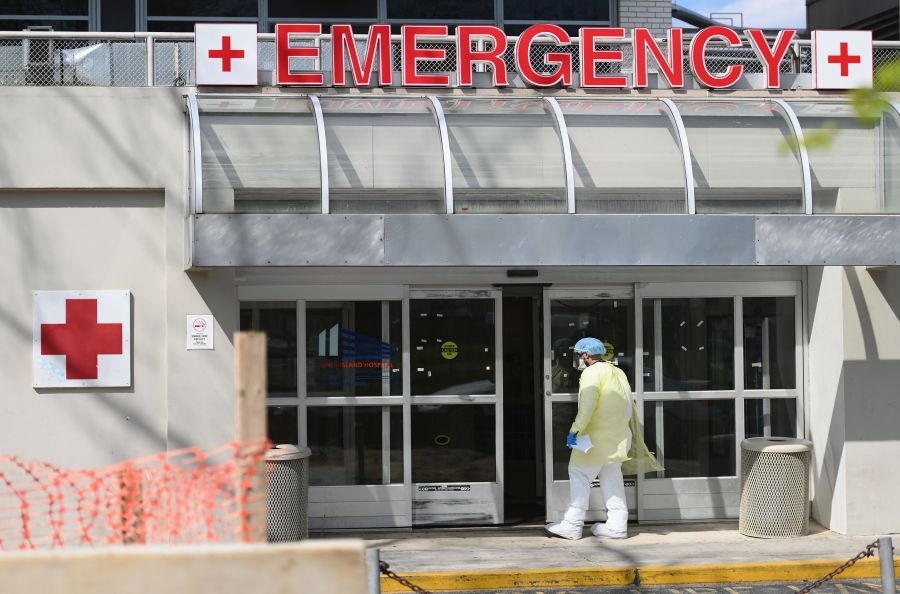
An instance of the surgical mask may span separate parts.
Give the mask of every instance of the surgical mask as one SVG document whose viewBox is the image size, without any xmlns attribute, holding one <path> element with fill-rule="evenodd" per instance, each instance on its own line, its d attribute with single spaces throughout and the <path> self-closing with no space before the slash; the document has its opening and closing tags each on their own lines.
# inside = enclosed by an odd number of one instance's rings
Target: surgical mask
<svg viewBox="0 0 900 594">
<path fill-rule="evenodd" d="M 583 357 L 579 357 L 577 360 L 573 361 L 573 366 L 576 370 L 581 371 L 585 370 L 587 367 Z"/>
</svg>

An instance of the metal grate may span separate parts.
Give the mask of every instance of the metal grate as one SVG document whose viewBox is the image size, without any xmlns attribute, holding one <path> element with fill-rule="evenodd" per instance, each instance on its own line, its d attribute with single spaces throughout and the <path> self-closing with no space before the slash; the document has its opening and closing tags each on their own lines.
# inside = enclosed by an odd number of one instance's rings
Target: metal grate
<svg viewBox="0 0 900 594">
<path fill-rule="evenodd" d="M 194 45 L 191 33 L 81 33 L 77 34 L 0 32 L 0 86 L 143 86 L 149 84 L 160 86 L 194 85 Z M 721 74 L 732 64 L 742 64 L 748 73 L 762 73 L 762 65 L 748 46 L 738 48 L 710 45 L 705 62 L 712 73 Z M 545 64 L 544 59 L 549 52 L 571 53 L 575 73 L 580 71 L 578 39 L 573 37 L 571 45 L 561 46 L 540 39 L 530 47 L 529 58 L 532 65 L 538 73 L 552 73 L 557 66 Z M 457 60 L 455 38 L 420 41 L 420 47 L 446 50 L 446 59 L 438 61 L 423 60 L 419 64 L 419 71 L 425 73 L 455 73 Z M 291 69 L 330 71 L 332 55 L 330 37 L 324 36 L 317 39 L 299 39 L 292 42 L 294 46 L 319 46 L 320 59 L 291 58 Z M 808 40 L 797 41 L 779 68 L 784 73 L 812 73 L 811 47 Z M 597 73 L 631 72 L 632 50 L 630 42 L 604 42 L 598 48 L 622 50 L 623 62 L 602 62 L 597 65 Z M 876 73 L 887 64 L 900 59 L 900 44 L 893 42 L 875 42 L 873 58 Z M 275 43 L 273 34 L 259 34 L 259 70 L 273 72 L 275 68 Z M 509 46 L 503 57 L 508 72 L 515 73 L 515 37 L 509 37 Z M 401 71 L 400 37 L 394 36 L 391 43 L 392 66 L 395 71 Z M 684 43 L 685 73 L 691 73 L 688 57 L 688 39 Z M 366 37 L 356 37 L 357 48 L 362 54 Z M 475 71 L 490 71 L 490 66 L 476 65 Z M 659 40 L 660 47 L 665 51 L 667 41 Z M 480 41 L 483 47 L 490 47 L 490 41 Z M 152 68 L 147 68 L 149 55 L 152 59 Z M 883 90 L 900 91 L 898 87 Z"/>
<path fill-rule="evenodd" d="M 739 533 L 749 536 L 771 538 L 802 536 L 808 534 L 809 503 L 809 477 L 810 451 L 782 452 L 758 451 L 742 447 L 741 461 L 742 465 Z"/>
<path fill-rule="evenodd" d="M 309 450 L 295 454 L 283 455 L 271 459 L 267 453 L 266 466 L 267 492 L 267 541 L 272 542 L 290 542 L 308 538 L 308 514 Z"/>
</svg>

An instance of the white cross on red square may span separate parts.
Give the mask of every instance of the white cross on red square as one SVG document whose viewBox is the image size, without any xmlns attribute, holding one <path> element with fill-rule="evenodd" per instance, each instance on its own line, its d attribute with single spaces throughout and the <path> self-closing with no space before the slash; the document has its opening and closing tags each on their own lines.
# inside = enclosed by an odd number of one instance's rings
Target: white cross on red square
<svg viewBox="0 0 900 594">
<path fill-rule="evenodd" d="M 256 86 L 258 81 L 257 23 L 196 23 L 195 28 L 195 53 L 196 71 L 195 76 L 197 85 Z"/>
<path fill-rule="evenodd" d="M 848 89 L 873 87 L 873 66 L 872 35 L 871 31 L 813 31 L 812 36 L 814 72 L 816 89 Z"/>
<path fill-rule="evenodd" d="M 38 388 L 57 387 L 127 387 L 131 385 L 131 299 L 129 291 L 38 291 L 33 294 L 34 303 L 33 324 L 33 385 Z"/>
</svg>

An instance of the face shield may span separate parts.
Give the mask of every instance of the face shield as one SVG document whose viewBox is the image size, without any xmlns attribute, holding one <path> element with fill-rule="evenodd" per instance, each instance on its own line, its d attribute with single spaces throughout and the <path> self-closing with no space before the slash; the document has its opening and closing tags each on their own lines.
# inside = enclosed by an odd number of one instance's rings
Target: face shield
<svg viewBox="0 0 900 594">
<path fill-rule="evenodd" d="M 573 368 L 579 371 L 582 371 L 587 368 L 586 363 L 584 359 L 585 353 L 575 353 L 575 357 L 573 357 Z"/>
</svg>

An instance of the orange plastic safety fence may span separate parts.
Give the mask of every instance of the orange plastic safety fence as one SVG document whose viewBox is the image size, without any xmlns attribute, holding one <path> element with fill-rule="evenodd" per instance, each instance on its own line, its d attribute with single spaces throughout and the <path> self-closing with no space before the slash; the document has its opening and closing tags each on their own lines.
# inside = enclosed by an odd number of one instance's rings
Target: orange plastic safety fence
<svg viewBox="0 0 900 594">
<path fill-rule="evenodd" d="M 30 549 L 125 544 L 184 544 L 246 541 L 265 524 L 265 494 L 262 461 L 269 442 L 261 440 L 247 443 L 233 442 L 207 452 L 194 448 L 163 453 L 93 470 L 73 470 L 11 456 L 0 456 L 0 550 Z"/>
</svg>

